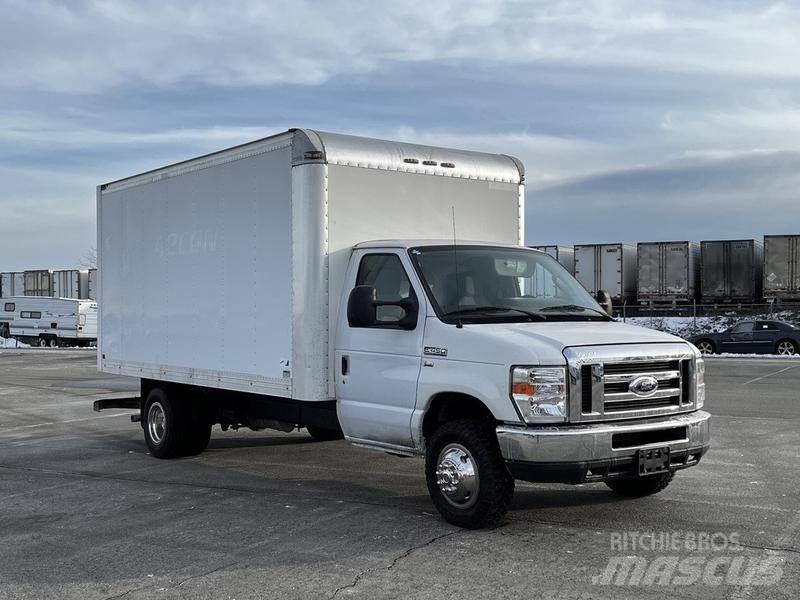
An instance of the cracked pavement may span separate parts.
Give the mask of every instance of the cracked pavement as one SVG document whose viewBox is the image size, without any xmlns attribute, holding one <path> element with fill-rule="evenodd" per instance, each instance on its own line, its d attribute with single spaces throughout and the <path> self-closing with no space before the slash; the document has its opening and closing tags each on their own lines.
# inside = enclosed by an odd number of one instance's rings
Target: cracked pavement
<svg viewBox="0 0 800 600">
<path fill-rule="evenodd" d="M 707 362 L 708 410 L 714 414 L 712 449 L 699 466 L 679 473 L 672 484 L 658 496 L 633 500 L 617 497 L 601 484 L 574 486 L 519 484 L 504 526 L 490 531 L 464 531 L 443 523 L 427 497 L 421 460 L 401 458 L 352 447 L 345 442 L 314 443 L 305 432 L 222 432 L 215 428 L 209 450 L 198 457 L 163 462 L 148 456 L 138 425 L 129 422 L 129 411 L 92 412 L 92 400 L 137 390 L 134 380 L 95 373 L 93 351 L 0 351 L 0 597 L 41 599 L 170 598 L 329 598 L 578 598 L 796 598 L 800 592 L 800 369 L 782 370 L 781 361 L 712 359 Z M 612 536 L 624 532 L 674 533 L 677 540 L 700 532 L 737 534 L 742 547 L 734 552 L 677 550 L 678 557 L 740 557 L 747 561 L 777 556 L 782 576 L 776 585 L 601 585 L 593 582 L 614 556 L 635 555 L 651 561 L 664 552 L 619 550 L 612 547 Z"/>
</svg>

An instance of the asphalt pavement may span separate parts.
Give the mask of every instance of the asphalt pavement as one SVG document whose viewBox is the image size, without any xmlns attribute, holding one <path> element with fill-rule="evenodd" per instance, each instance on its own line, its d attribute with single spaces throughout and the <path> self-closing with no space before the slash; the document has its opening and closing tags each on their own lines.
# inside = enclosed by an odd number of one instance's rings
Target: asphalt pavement
<svg viewBox="0 0 800 600">
<path fill-rule="evenodd" d="M 324 599 L 341 598 L 575 598 L 797 598 L 800 589 L 800 361 L 711 359 L 707 362 L 708 410 L 714 414 L 712 448 L 699 466 L 680 472 L 665 492 L 633 501 L 615 495 L 602 484 L 575 486 L 519 483 L 505 524 L 491 531 L 464 531 L 442 522 L 428 498 L 420 459 L 395 457 L 349 446 L 345 441 L 317 443 L 304 432 L 223 432 L 215 428 L 209 449 L 200 456 L 168 461 L 149 456 L 139 426 L 130 422 L 130 411 L 91 412 L 93 399 L 136 392 L 136 380 L 96 373 L 93 351 L 37 350 L 0 350 L 0 598 L 270 598 Z"/>
</svg>

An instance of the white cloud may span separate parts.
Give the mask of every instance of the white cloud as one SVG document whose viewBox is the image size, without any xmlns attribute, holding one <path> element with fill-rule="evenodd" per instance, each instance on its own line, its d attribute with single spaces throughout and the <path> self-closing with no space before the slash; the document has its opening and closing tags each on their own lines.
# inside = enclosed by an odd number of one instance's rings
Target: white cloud
<svg viewBox="0 0 800 600">
<path fill-rule="evenodd" d="M 545 63 L 797 78 L 800 74 L 796 53 L 800 30 L 800 10 L 791 5 L 750 3 L 642 2 L 627 0 L 611 2 L 557 2 L 440 0 L 423 4 L 389 1 L 362 3 L 298 1 L 265 3 L 260 1 L 224 2 L 205 0 L 184 3 L 141 0 L 57 2 L 12 0 L 0 25 L 1 42 L 0 85 L 8 89 L 32 88 L 57 91 L 97 91 L 124 84 L 170 86 L 190 81 L 215 85 L 316 84 L 338 75 L 389 69 L 398 62 L 437 61 L 514 65 Z"/>
</svg>

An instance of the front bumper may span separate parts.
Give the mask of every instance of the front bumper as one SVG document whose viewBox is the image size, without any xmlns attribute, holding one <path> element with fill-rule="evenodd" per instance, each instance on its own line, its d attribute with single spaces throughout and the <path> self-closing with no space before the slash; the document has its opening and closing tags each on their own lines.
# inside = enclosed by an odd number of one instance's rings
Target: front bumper
<svg viewBox="0 0 800 600">
<path fill-rule="evenodd" d="M 623 422 L 557 426 L 527 427 L 499 425 L 496 430 L 501 451 L 513 476 L 518 479 L 539 482 L 581 483 L 634 477 L 638 473 L 637 462 L 640 449 L 669 446 L 670 452 L 670 470 L 676 470 L 696 465 L 708 449 L 710 442 L 710 413 L 699 411 L 671 416 Z"/>
</svg>

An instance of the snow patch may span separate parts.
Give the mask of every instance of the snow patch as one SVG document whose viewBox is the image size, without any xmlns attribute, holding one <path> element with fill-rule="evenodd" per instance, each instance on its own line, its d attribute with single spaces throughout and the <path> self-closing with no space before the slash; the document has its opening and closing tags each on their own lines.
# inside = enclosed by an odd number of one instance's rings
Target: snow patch
<svg viewBox="0 0 800 600">
<path fill-rule="evenodd" d="M 14 339 L 8 339 L 0 337 L 0 348 L 30 348 L 30 345 L 20 342 Z"/>
</svg>

